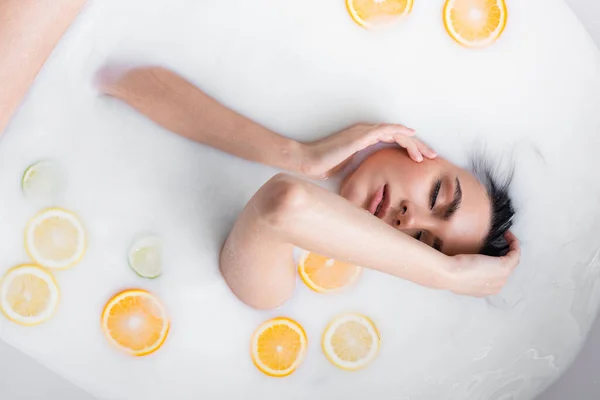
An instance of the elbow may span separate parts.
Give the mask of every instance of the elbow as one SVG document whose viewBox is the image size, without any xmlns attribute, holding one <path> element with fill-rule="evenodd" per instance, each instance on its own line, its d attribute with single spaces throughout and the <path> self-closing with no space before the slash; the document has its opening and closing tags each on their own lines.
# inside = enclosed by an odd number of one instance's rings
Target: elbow
<svg viewBox="0 0 600 400">
<path fill-rule="evenodd" d="M 294 218 L 299 215 L 305 210 L 308 203 L 307 196 L 306 182 L 287 174 L 280 173 L 275 176 L 262 186 L 256 196 L 256 209 L 262 221 L 275 229 L 285 228 L 291 224 Z"/>
</svg>

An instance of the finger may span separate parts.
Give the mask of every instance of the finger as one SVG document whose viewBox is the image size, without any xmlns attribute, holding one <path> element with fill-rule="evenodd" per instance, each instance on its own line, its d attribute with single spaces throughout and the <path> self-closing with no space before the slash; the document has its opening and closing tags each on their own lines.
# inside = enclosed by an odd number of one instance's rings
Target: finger
<svg viewBox="0 0 600 400">
<path fill-rule="evenodd" d="M 517 238 L 512 232 L 508 231 L 505 234 L 505 240 L 506 238 L 508 245 L 509 243 L 509 252 L 519 252 L 519 254 L 521 249 L 520 245 L 520 241 Z"/>
<path fill-rule="evenodd" d="M 411 159 L 417 162 L 423 161 L 423 157 L 416 144 L 412 139 L 402 135 L 395 136 L 395 141 L 402 147 L 406 149 Z"/>
<path fill-rule="evenodd" d="M 392 137 L 396 135 L 404 135 L 410 137 L 416 135 L 416 131 L 413 129 L 400 124 L 381 124 L 376 126 L 376 129 L 381 136 Z"/>
<path fill-rule="evenodd" d="M 512 271 L 519 264 L 521 253 L 521 249 L 519 241 L 513 233 L 508 232 L 504 235 L 509 245 L 509 251 L 504 258 L 508 263 Z"/>
<path fill-rule="evenodd" d="M 516 240 L 518 240 L 516 236 L 516 235 L 509 230 L 505 232 L 505 239 L 510 243 Z"/>
<path fill-rule="evenodd" d="M 420 140 L 416 138 L 413 138 L 418 148 L 422 155 L 430 159 L 433 159 L 437 157 L 437 153 L 426 144 Z"/>
</svg>

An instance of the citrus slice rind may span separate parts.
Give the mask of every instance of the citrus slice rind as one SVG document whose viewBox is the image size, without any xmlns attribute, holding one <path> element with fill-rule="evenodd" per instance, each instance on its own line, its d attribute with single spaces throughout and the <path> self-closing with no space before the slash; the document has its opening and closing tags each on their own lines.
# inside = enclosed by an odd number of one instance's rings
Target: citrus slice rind
<svg viewBox="0 0 600 400">
<path fill-rule="evenodd" d="M 372 28 L 386 25 L 407 15 L 412 11 L 414 0 L 346 0 L 346 6 L 349 13 L 354 22 L 365 28 Z"/>
<path fill-rule="evenodd" d="M 155 296 L 145 290 L 137 289 L 130 289 L 117 294 L 109 300 L 103 310 L 101 318 L 101 326 L 107 340 L 115 347 L 132 356 L 144 356 L 154 353 L 164 344 L 170 329 L 170 324 L 165 307 Z"/>
<path fill-rule="evenodd" d="M 24 172 L 21 181 L 21 188 L 26 197 L 39 200 L 49 200 L 55 198 L 64 188 L 64 178 L 61 170 L 57 164 L 51 161 L 44 160 L 35 163 L 29 166 Z"/>
<path fill-rule="evenodd" d="M 3 278 L 0 284 L 0 307 L 4 315 L 10 320 L 21 325 L 33 326 L 44 322 L 51 318 L 56 311 L 60 298 L 60 292 L 57 284 L 51 273 L 40 267 L 35 265 L 22 265 L 9 270 Z"/>
<path fill-rule="evenodd" d="M 508 17 L 508 12 L 505 0 L 447 0 L 443 9 L 443 19 L 445 28 L 450 37 L 462 46 L 472 48 L 478 48 L 485 47 L 493 43 L 501 36 L 505 29 Z"/>
<path fill-rule="evenodd" d="M 312 290 L 319 293 L 329 293 L 338 291 L 355 283 L 362 273 L 361 267 L 344 263 L 331 259 L 326 258 L 317 254 L 306 251 L 302 251 L 298 264 L 298 272 L 303 282 Z"/>
<path fill-rule="evenodd" d="M 58 208 L 52 208 L 41 211 L 28 222 L 25 232 L 25 250 L 35 263 L 47 268 L 61 270 L 69 268 L 80 262 L 86 252 L 86 233 L 82 223 L 76 215 L 69 211 Z"/>
<path fill-rule="evenodd" d="M 324 331 L 322 339 L 322 348 L 327 359 L 334 365 L 342 369 L 349 371 L 355 371 L 366 367 L 375 359 L 379 351 L 380 345 L 380 336 L 377 328 L 371 319 L 363 315 L 359 314 L 350 313 L 341 315 L 333 319 Z"/>
<path fill-rule="evenodd" d="M 255 365 L 260 371 L 269 376 L 279 378 L 288 376 L 294 372 L 302 363 L 306 355 L 307 347 L 307 337 L 303 328 L 296 322 L 290 319 L 279 317 L 267 321 L 261 324 L 254 332 L 251 339 L 251 357 Z"/>
<path fill-rule="evenodd" d="M 151 279 L 159 277 L 162 273 L 162 242 L 158 237 L 148 236 L 136 240 L 129 249 L 128 258 L 128 263 L 132 270 L 141 277 Z"/>
</svg>

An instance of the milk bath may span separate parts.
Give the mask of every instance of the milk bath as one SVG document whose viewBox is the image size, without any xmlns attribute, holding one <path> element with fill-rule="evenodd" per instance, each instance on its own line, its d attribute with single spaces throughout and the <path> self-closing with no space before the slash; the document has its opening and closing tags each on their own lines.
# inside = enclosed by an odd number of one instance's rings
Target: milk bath
<svg viewBox="0 0 600 400">
<path fill-rule="evenodd" d="M 171 399 L 255 397 L 301 399 L 305 398 L 462 399 L 530 399 L 562 373 L 579 350 L 598 308 L 600 291 L 599 233 L 600 161 L 596 155 L 600 140 L 600 56 L 586 32 L 562 0 L 508 1 L 509 23 L 500 41 L 488 49 L 474 51 L 459 47 L 445 34 L 441 17 L 442 1 L 419 1 L 408 19 L 394 28 L 373 33 L 360 29 L 349 19 L 342 1 L 309 0 L 295 5 L 266 1 L 91 1 L 56 49 L 0 142 L 0 169 L 2 258 L 0 272 L 27 261 L 22 235 L 26 222 L 43 206 L 25 200 L 18 185 L 25 167 L 41 159 L 59 160 L 69 182 L 58 205 L 79 213 L 89 233 L 89 249 L 82 263 L 71 270 L 55 274 L 63 296 L 56 317 L 37 328 L 20 327 L 0 317 L 0 338 L 101 399 Z M 258 312 L 243 305 L 230 293 L 218 270 L 218 253 L 239 212 L 257 189 L 278 171 L 237 159 L 166 132 L 117 101 L 97 95 L 92 83 L 95 72 L 107 63 L 123 66 L 157 64 L 173 69 L 228 106 L 285 135 L 304 140 L 320 138 L 358 121 L 400 122 L 417 129 L 420 136 L 444 156 L 463 166 L 471 149 L 482 148 L 503 167 L 515 164 L 512 194 L 519 211 L 515 231 L 524 245 L 521 264 L 500 296 L 477 300 L 430 289 L 367 270 L 355 287 L 328 297 L 312 292 L 299 281 L 294 297 L 278 311 Z M 149 289 L 165 302 L 172 320 L 172 330 L 163 348 L 149 357 L 135 359 L 119 353 L 102 336 L 99 319 L 103 305 L 114 293 L 127 288 Z M 306 328 L 310 345 L 305 363 L 293 376 L 279 380 L 264 376 L 254 368 L 248 352 L 251 333 L 263 320 L 280 315 L 294 318 Z M 349 310 L 370 316 L 381 330 L 381 354 L 369 368 L 354 374 L 338 370 L 327 361 L 320 348 L 321 333 L 331 318 Z M 156 280 L 142 280 L 127 267 L 127 252 L 133 238 L 152 234 L 164 239 L 164 274 Z"/>
</svg>

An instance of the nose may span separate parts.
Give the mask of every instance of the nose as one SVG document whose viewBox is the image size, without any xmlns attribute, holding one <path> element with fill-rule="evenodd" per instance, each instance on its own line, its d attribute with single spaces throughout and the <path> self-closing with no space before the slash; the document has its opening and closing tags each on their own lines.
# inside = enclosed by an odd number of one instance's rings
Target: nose
<svg viewBox="0 0 600 400">
<path fill-rule="evenodd" d="M 413 228 L 415 224 L 415 220 L 413 211 L 412 206 L 408 201 L 403 201 L 400 205 L 400 207 L 394 219 L 394 225 L 396 228 L 409 229 Z"/>
<path fill-rule="evenodd" d="M 394 226 L 399 229 L 428 229 L 428 219 L 426 215 L 420 215 L 424 213 L 419 213 L 416 206 L 409 201 L 403 201 L 400 205 L 393 222 Z"/>
</svg>

